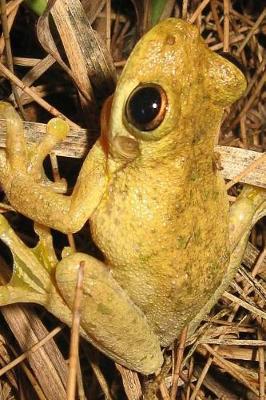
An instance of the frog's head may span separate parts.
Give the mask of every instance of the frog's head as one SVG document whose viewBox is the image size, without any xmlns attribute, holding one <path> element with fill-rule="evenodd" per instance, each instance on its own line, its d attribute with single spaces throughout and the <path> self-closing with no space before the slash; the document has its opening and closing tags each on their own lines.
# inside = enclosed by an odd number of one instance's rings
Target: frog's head
<svg viewBox="0 0 266 400">
<path fill-rule="evenodd" d="M 196 27 L 179 19 L 168 19 L 157 25 L 143 37 L 132 52 L 120 78 L 113 100 L 108 133 L 109 147 L 112 158 L 131 161 L 140 155 L 144 157 L 175 156 L 181 148 L 191 148 L 192 143 L 205 141 L 209 143 L 213 141 L 213 137 L 218 128 L 224 108 L 240 97 L 246 86 L 246 80 L 241 71 L 231 62 L 209 50 L 200 36 Z"/>
</svg>

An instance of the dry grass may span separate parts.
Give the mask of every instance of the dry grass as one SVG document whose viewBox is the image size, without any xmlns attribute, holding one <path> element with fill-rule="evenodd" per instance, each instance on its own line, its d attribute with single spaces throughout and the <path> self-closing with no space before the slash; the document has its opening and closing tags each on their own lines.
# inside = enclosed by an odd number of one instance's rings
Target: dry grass
<svg viewBox="0 0 266 400">
<path fill-rule="evenodd" d="M 203 322 L 193 339 L 186 343 L 186 330 L 182 334 L 179 343 L 166 351 L 173 362 L 164 366 L 164 379 L 160 376 L 154 378 L 154 386 L 159 387 L 158 395 L 162 400 L 227 399 L 265 400 L 266 296 L 265 225 L 261 221 L 253 231 L 242 265 L 234 281 L 212 311 L 209 319 Z M 81 13 L 79 3 L 71 0 L 68 12 L 57 2 L 52 12 L 56 27 L 70 64 L 65 64 L 61 53 L 57 49 L 51 35 L 55 30 L 48 31 L 48 17 L 42 18 L 38 25 L 38 38 L 51 55 L 45 55 L 38 45 L 35 30 L 36 18 L 17 0 L 1 1 L 3 35 L 0 39 L 1 61 L 1 91 L 8 94 L 7 81 L 11 81 L 12 91 L 10 99 L 15 98 L 22 114 L 28 122 L 46 122 L 50 115 L 65 115 L 74 131 L 83 132 L 79 125 L 91 127 L 91 133 L 98 130 L 98 111 L 104 96 L 112 91 L 115 78 L 114 69 L 97 36 L 88 28 L 85 33 L 89 39 L 83 42 L 84 37 L 76 35 L 76 26 L 70 23 L 69 13 Z M 265 104 L 265 79 L 266 13 L 263 9 L 263 1 L 197 0 L 167 1 L 162 17 L 173 16 L 182 17 L 196 24 L 211 49 L 228 51 L 239 59 L 245 68 L 248 81 L 247 93 L 226 114 L 217 144 L 255 151 L 261 153 L 265 150 L 266 109 Z M 59 323 L 39 308 L 13 307 L 3 307 L 0 331 L 0 399 L 73 399 L 73 381 L 67 380 L 69 333 L 64 329 L 54 327 Z M 83 6 L 91 23 L 111 51 L 118 76 L 138 36 L 150 27 L 149 13 L 150 1 L 128 1 L 120 9 L 116 2 L 104 1 L 84 1 Z M 78 372 L 78 399 L 140 399 L 142 394 L 141 378 L 135 373 L 114 364 L 82 342 L 79 363 L 71 362 L 70 376 Z M 237 177 L 228 188 L 257 168 L 256 177 L 251 178 L 253 183 L 265 186 L 265 162 L 253 165 L 243 174 L 243 164 L 236 169 L 233 156 L 229 161 L 227 177 Z M 25 221 L 13 216 L 12 222 L 27 241 L 31 244 L 30 230 L 22 228 Z M 87 76 L 95 70 L 100 78 L 94 80 L 93 85 L 98 91 L 98 104 L 94 101 L 91 83 Z M 74 149 L 70 157 L 80 157 L 86 143 L 79 145 L 74 134 Z M 76 239 L 77 247 L 87 248 L 83 232 Z M 52 157 L 54 178 L 59 179 L 56 157 Z M 238 189 L 234 186 L 230 191 L 230 199 L 234 200 Z M 62 165 L 73 182 L 69 171 L 74 168 Z M 74 248 L 74 239 L 70 236 L 68 240 Z M 73 81 L 79 90 L 78 95 L 74 88 Z M 77 351 L 73 344 L 72 357 Z M 6 263 L 2 259 L 1 272 Z M 34 132 L 38 131 L 38 125 L 34 125 Z"/>
</svg>

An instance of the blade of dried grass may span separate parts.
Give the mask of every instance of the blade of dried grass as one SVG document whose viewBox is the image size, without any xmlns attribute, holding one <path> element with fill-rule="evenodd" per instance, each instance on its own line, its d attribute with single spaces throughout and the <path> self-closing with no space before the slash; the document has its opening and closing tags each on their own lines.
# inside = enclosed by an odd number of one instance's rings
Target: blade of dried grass
<svg viewBox="0 0 266 400">
<path fill-rule="evenodd" d="M 27 86 L 31 86 L 37 79 L 41 77 L 41 75 L 45 72 L 55 63 L 55 59 L 50 55 L 48 55 L 45 57 L 36 64 L 25 74 L 22 80 L 23 83 Z"/>
<path fill-rule="evenodd" d="M 48 400 L 39 384 L 38 383 L 34 375 L 26 365 L 22 361 L 21 367 L 27 377 L 29 381 L 36 393 L 39 399 L 40 400 Z M 16 356 L 16 354 L 14 351 L 14 355 Z"/>
<path fill-rule="evenodd" d="M 9 349 L 9 336 L 2 330 L 3 335 L 0 336 L 0 367 L 2 368 L 9 364 L 11 362 L 12 358 Z M 12 387 L 16 390 L 18 389 L 18 385 L 17 383 L 15 371 L 8 370 L 10 371 L 7 371 L 5 376 L 5 380 L 10 388 L 12 388 Z M 3 336 L 5 334 L 6 338 Z M 3 380 L 1 378 L 0 382 Z M 0 397 L 1 399 L 1 395 L 0 393 Z"/>
<path fill-rule="evenodd" d="M 226 346 L 220 345 L 219 348 L 219 354 L 225 358 L 227 359 L 231 359 L 247 361 L 259 361 L 258 350 L 260 349 L 248 348 L 242 348 L 238 345 L 234 346 Z M 263 349 L 263 350 L 265 354 L 265 349 Z"/>
<path fill-rule="evenodd" d="M 20 4 L 21 4 L 23 0 L 12 0 L 7 3 L 7 7 L 6 10 L 7 16 L 16 9 L 17 9 Z"/>
<path fill-rule="evenodd" d="M 67 368 L 66 363 L 53 340 L 51 340 L 35 352 L 29 351 L 28 354 L 28 360 L 33 371 L 47 399 L 52 400 L 62 400 L 66 395 L 65 388 L 67 373 Z M 26 351 L 48 335 L 48 332 L 36 314 L 30 309 L 20 306 L 7 306 L 0 309 L 18 342 L 23 352 Z"/>
<path fill-rule="evenodd" d="M 239 174 L 235 177 L 229 182 L 227 183 L 226 188 L 227 190 L 231 188 L 232 186 L 241 181 L 243 181 L 243 178 L 250 174 L 252 172 L 258 167 L 261 167 L 264 163 L 266 166 L 266 153 L 262 155 L 259 158 L 254 161 Z"/>
<path fill-rule="evenodd" d="M 260 274 L 264 277 L 266 274 L 266 263 L 265 254 L 260 253 L 258 249 L 252 245 L 249 241 L 243 258 L 243 262 L 250 270 L 254 264 L 258 265 L 258 269 L 255 274 Z"/>
<path fill-rule="evenodd" d="M 204 337 L 200 339 L 199 338 L 199 343 L 202 344 L 212 344 L 228 346 L 250 346 L 265 347 L 266 345 L 266 341 L 261 339 L 262 340 L 253 340 L 247 339 L 249 340 L 232 339 L 224 338 L 223 336 L 217 339 L 205 338 Z"/>
<path fill-rule="evenodd" d="M 213 376 L 209 373 L 205 375 L 205 376 L 203 384 L 207 389 L 214 393 L 217 399 L 229 400 L 239 400 L 239 397 L 229 390 L 231 388 L 227 388 L 219 383 L 220 382 L 216 379 L 215 375 Z M 193 371 L 194 375 L 198 378 L 201 374 L 203 369 L 198 366 L 196 366 Z M 192 398 L 191 398 L 187 400 L 192 400 Z"/>
<path fill-rule="evenodd" d="M 52 54 L 53 56 L 74 81 L 79 91 L 80 102 L 83 113 L 83 118 L 87 126 L 95 130 L 98 124 L 97 120 L 98 110 L 95 99 L 104 99 L 114 91 L 116 76 L 115 69 L 110 55 L 100 37 L 92 28 L 82 6 L 80 0 L 68 0 L 61 2 L 50 0 L 45 14 L 38 20 L 37 31 L 39 40 L 48 53 Z M 70 69 L 66 64 L 61 57 L 55 43 L 49 23 L 49 15 L 50 11 L 52 16 L 69 62 Z"/>
<path fill-rule="evenodd" d="M 246 183 L 252 184 L 256 186 L 266 187 L 266 176 L 264 168 L 256 168 L 264 160 L 264 155 L 263 156 L 260 153 L 249 150 L 242 149 L 233 147 L 223 146 L 216 146 L 215 150 L 220 154 L 220 158 L 222 169 L 221 174 L 227 179 L 233 179 L 237 177 L 239 181 Z M 253 165 L 250 171 L 249 170 L 249 165 Z M 258 161 L 262 157 L 263 157 L 262 161 Z"/>
<path fill-rule="evenodd" d="M 105 94 L 104 96 L 113 91 L 115 79 L 115 71 L 111 57 L 95 31 L 93 31 L 85 14 L 80 2 L 76 0 L 67 0 L 64 4 L 56 1 L 51 11 L 55 22 L 68 57 L 69 62 L 76 79 L 79 81 L 81 73 L 91 80 L 94 88 L 97 88 L 97 95 Z M 85 87 L 89 87 L 90 83 L 89 79 Z M 82 64 L 82 68 L 78 67 Z"/>
<path fill-rule="evenodd" d="M 33 67 L 41 61 L 41 59 L 32 58 L 22 57 L 13 57 L 14 66 L 15 65 L 26 67 Z M 1 56 L 0 60 L 4 65 L 6 62 L 6 58 L 5 56 Z"/>
</svg>

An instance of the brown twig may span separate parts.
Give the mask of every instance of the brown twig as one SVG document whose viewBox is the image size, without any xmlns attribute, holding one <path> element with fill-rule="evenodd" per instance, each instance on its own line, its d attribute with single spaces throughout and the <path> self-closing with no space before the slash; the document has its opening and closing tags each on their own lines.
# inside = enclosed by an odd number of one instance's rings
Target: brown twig
<svg viewBox="0 0 266 400">
<path fill-rule="evenodd" d="M 30 88 L 24 85 L 22 81 L 19 79 L 1 63 L 0 64 L 0 70 L 3 74 L 7 78 L 12 82 L 13 82 L 22 90 L 33 98 L 36 102 L 50 113 L 55 116 L 64 118 L 69 124 L 71 126 L 76 128 L 80 127 L 74 123 L 57 110 L 57 109 L 41 98 Z"/>
<path fill-rule="evenodd" d="M 73 308 L 73 314 L 71 334 L 70 350 L 69 365 L 69 371 L 67 383 L 67 400 L 75 400 L 76 384 L 77 369 L 78 361 L 78 352 L 79 338 L 80 316 L 80 310 L 82 298 L 83 277 L 84 275 L 85 262 L 81 261 L 78 271 L 76 288 L 74 301 Z"/>
<path fill-rule="evenodd" d="M 265 356 L 264 352 L 265 346 L 264 347 L 260 347 L 258 348 L 259 366 L 259 399 L 261 400 L 265 400 Z M 258 336 L 258 340 L 261 340 L 262 338 L 262 331 L 259 325 L 257 336 Z"/>
<path fill-rule="evenodd" d="M 258 392 L 257 390 L 246 378 L 240 371 L 233 367 L 231 363 L 230 363 L 222 357 L 214 350 L 213 350 L 211 346 L 204 344 L 205 345 L 201 345 L 214 357 L 214 362 L 218 365 L 223 368 L 229 373 L 236 379 L 238 380 L 246 386 L 254 393 L 258 396 Z"/>
<path fill-rule="evenodd" d="M 217 30 L 218 36 L 221 42 L 223 42 L 223 32 L 219 19 L 217 11 L 216 0 L 211 0 L 210 3 L 212 14 L 215 24 Z"/>
<path fill-rule="evenodd" d="M 180 336 L 178 348 L 176 354 L 176 363 L 175 363 L 173 376 L 172 383 L 171 396 L 171 400 L 175 400 L 177 395 L 178 387 L 178 382 L 181 370 L 182 361 L 185 347 L 185 344 L 187 336 L 188 330 L 188 326 L 186 326 L 182 331 Z"/>
<path fill-rule="evenodd" d="M 225 52 L 229 52 L 230 42 L 229 40 L 230 36 L 229 37 L 230 29 L 229 23 L 230 19 L 230 0 L 224 0 L 224 19 L 223 38 L 223 51 Z"/>
<path fill-rule="evenodd" d="M 266 319 L 266 312 L 263 311 L 245 301 L 242 300 L 228 292 L 224 292 L 223 297 L 224 297 L 233 302 L 241 306 L 255 315 L 256 315 L 264 319 Z"/>
<path fill-rule="evenodd" d="M 182 19 L 186 20 L 188 15 L 187 9 L 188 7 L 188 0 L 183 0 L 182 5 Z"/>
<path fill-rule="evenodd" d="M 110 51 L 111 45 L 111 2 L 110 0 L 106 0 L 106 44 L 108 51 Z"/>
<path fill-rule="evenodd" d="M 17 2 L 15 7 L 9 8 L 9 4 L 11 3 L 8 3 L 7 8 L 8 22 L 7 20 L 8 29 L 8 33 L 13 25 L 13 24 L 19 8 L 19 4 L 24 0 Z M 0 54 L 2 55 L 3 52 L 5 47 L 5 38 L 3 35 L 0 39 Z M 8 10 L 12 9 L 11 10 L 11 11 Z"/>
<path fill-rule="evenodd" d="M 123 384 L 128 400 L 132 400 L 139 399 L 142 397 L 142 392 L 140 382 L 137 373 L 133 371 L 129 370 L 121 365 L 116 363 L 116 367 L 120 373 L 122 378 Z"/>
<path fill-rule="evenodd" d="M 239 121 L 242 116 L 247 113 L 250 108 L 257 97 L 261 92 L 266 80 L 266 73 L 265 70 L 257 85 L 252 95 L 249 99 L 244 106 L 242 110 L 235 119 L 230 126 L 230 130 L 231 129 L 235 128 Z"/>
<path fill-rule="evenodd" d="M 244 40 L 240 46 L 239 47 L 236 54 L 239 55 L 243 50 L 246 45 L 250 39 L 255 33 L 258 27 L 264 19 L 266 16 L 266 9 L 264 9 L 255 23 L 246 36 Z"/>
<path fill-rule="evenodd" d="M 208 4 L 211 1 L 209 0 L 203 0 L 199 5 L 193 14 L 188 20 L 188 22 L 192 23 L 192 24 L 196 21 L 198 17 L 202 12 Z"/>
<path fill-rule="evenodd" d="M 49 334 L 37 343 L 34 345 L 28 350 L 21 355 L 19 356 L 4 367 L 0 369 L 0 376 L 2 376 L 3 375 L 26 359 L 31 353 L 36 351 L 43 346 L 50 340 L 59 333 L 62 329 L 62 327 L 58 327 L 54 329 L 49 333 Z"/>
</svg>

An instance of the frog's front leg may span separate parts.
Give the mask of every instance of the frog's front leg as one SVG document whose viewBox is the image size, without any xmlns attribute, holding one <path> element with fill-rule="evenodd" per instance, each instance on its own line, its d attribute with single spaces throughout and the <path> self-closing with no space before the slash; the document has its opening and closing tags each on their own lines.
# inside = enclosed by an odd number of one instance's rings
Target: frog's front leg
<svg viewBox="0 0 266 400">
<path fill-rule="evenodd" d="M 25 141 L 22 122 L 19 116 L 9 104 L 1 102 L 0 107 L 0 117 L 7 119 L 7 129 L 6 152 L 0 154 L 0 182 L 12 206 L 18 211 L 39 223 L 67 233 L 79 230 L 88 219 L 98 204 L 104 192 L 106 183 L 106 158 L 101 146 L 97 141 L 84 162 L 75 187 L 71 197 L 56 193 L 52 185 L 47 185 L 47 178 L 43 176 L 42 161 L 52 148 L 66 136 L 68 128 L 65 122 L 59 119 L 55 122 L 48 124 L 48 131 L 42 142 L 35 149 L 35 153 L 31 152 Z"/>
<path fill-rule="evenodd" d="M 63 259 L 58 265 L 56 271 L 56 280 L 60 292 L 70 309 L 72 309 L 78 270 L 81 261 L 85 262 L 84 270 L 83 289 L 83 295 L 81 309 L 81 325 L 85 332 L 89 341 L 99 349 L 119 363 L 144 374 L 149 374 L 154 372 L 159 369 L 163 361 L 159 340 L 148 323 L 144 315 L 138 307 L 136 307 L 124 291 L 115 280 L 107 266 L 90 256 L 80 253 L 76 253 Z"/>
<path fill-rule="evenodd" d="M 190 324 L 189 333 L 191 335 L 200 323 L 207 315 L 211 309 L 216 303 L 233 280 L 236 273 L 241 263 L 251 230 L 257 221 L 266 215 L 266 190 L 246 185 L 245 185 L 241 193 L 234 204 L 230 207 L 229 223 L 230 260 L 227 271 L 220 285 L 217 289 L 212 297 Z"/>
</svg>

